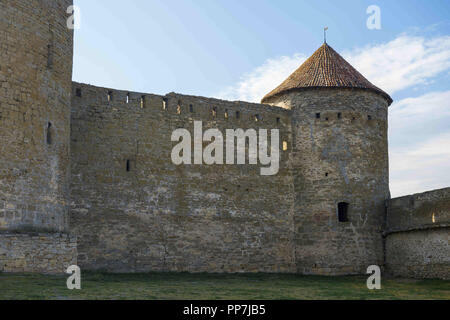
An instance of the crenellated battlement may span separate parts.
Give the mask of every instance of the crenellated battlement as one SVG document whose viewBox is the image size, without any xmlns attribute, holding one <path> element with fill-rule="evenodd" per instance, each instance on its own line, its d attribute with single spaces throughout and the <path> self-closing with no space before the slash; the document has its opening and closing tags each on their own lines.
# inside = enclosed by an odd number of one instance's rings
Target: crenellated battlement
<svg viewBox="0 0 450 320">
<path fill-rule="evenodd" d="M 289 117 L 292 111 L 264 104 L 251 103 L 242 101 L 228 101 L 214 98 L 186 95 L 175 93 L 169 93 L 165 96 L 160 95 L 99 87 L 73 82 L 72 87 L 72 99 L 78 103 L 74 104 L 82 109 L 73 111 L 78 112 L 83 112 L 83 108 L 90 106 L 98 107 L 103 106 L 106 110 L 110 108 L 136 112 L 157 112 L 168 117 L 179 117 L 180 119 L 193 118 L 197 120 L 226 122 L 233 126 L 249 126 L 258 127 L 283 128 L 290 125 Z"/>
</svg>

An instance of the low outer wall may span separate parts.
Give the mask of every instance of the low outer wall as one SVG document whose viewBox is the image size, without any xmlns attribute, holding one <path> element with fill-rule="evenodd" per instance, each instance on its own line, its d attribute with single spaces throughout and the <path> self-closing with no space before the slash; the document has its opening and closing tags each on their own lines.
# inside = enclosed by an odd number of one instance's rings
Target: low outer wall
<svg viewBox="0 0 450 320">
<path fill-rule="evenodd" d="M 20 273 L 25 272 L 57 274 L 64 273 L 68 266 L 77 264 L 77 260 L 76 237 L 65 234 L 20 234 L 4 233 L 0 235 L 0 272 L 7 272 Z"/>
<path fill-rule="evenodd" d="M 389 201 L 387 220 L 386 245 L 386 271 L 395 276 L 419 278 L 437 278 L 450 279 L 450 248 L 449 244 L 450 226 L 450 188 L 446 188 L 429 192 L 393 199 Z"/>
</svg>

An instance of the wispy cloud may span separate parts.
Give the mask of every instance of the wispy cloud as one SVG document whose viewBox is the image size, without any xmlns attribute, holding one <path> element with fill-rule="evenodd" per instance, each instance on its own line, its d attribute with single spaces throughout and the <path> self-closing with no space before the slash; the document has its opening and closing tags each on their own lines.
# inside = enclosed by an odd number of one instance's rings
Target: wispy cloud
<svg viewBox="0 0 450 320">
<path fill-rule="evenodd" d="M 439 74 L 450 70 L 450 36 L 445 36 L 428 39 L 416 36 L 401 35 L 387 43 L 378 44 L 343 52 L 343 57 L 349 61 L 352 65 L 374 84 L 391 94 L 404 89 L 426 83 Z M 241 100 L 255 102 L 259 102 L 263 96 L 279 85 L 283 81 L 302 64 L 307 56 L 301 52 L 290 56 L 284 56 L 268 60 L 262 65 L 250 72 L 243 75 L 238 83 L 227 88 L 222 92 L 218 94 L 219 97 L 230 100 Z"/>
<path fill-rule="evenodd" d="M 374 84 L 391 94 L 404 89 L 426 83 L 435 76 L 450 69 L 450 36 L 444 36 L 430 39 L 426 39 L 422 37 L 414 37 L 402 35 L 387 43 L 369 46 L 351 51 L 344 52 L 343 55 L 352 65 Z"/>
<path fill-rule="evenodd" d="M 391 106 L 389 115 L 390 161 L 391 192 L 393 197 L 450 186 L 450 91 L 428 93 L 419 97 L 403 99 Z"/>
<path fill-rule="evenodd" d="M 290 57 L 288 56 L 284 56 L 274 59 L 268 59 L 263 65 L 258 67 L 251 72 L 242 76 L 240 81 L 235 86 L 231 86 L 217 95 L 220 98 L 228 100 L 239 100 L 259 103 L 263 96 L 279 85 L 306 60 L 306 56 L 302 54 L 296 54 Z"/>
</svg>

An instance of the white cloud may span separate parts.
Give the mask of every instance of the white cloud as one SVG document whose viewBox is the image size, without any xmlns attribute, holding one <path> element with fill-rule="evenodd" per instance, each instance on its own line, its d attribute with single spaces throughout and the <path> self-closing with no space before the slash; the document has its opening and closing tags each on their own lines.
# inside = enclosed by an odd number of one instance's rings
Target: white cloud
<svg viewBox="0 0 450 320">
<path fill-rule="evenodd" d="M 448 187 L 450 186 L 450 131 L 434 137 L 423 143 L 418 144 L 408 148 L 391 148 L 390 153 L 390 169 L 391 173 L 390 182 L 391 193 L 393 197 L 423 192 L 430 190 Z"/>
<path fill-rule="evenodd" d="M 348 61 L 361 73 L 374 84 L 391 94 L 404 89 L 426 83 L 435 76 L 450 69 L 450 36 L 444 36 L 431 39 L 426 39 L 422 37 L 414 37 L 402 35 L 387 43 L 369 46 L 351 51 L 343 53 L 344 58 Z"/>
<path fill-rule="evenodd" d="M 407 98 L 395 103 L 390 107 L 389 116 L 390 168 L 391 192 L 393 197 L 426 191 L 450 186 L 450 110 L 449 106 L 450 96 L 450 91 L 432 92 L 414 98 Z"/>
<path fill-rule="evenodd" d="M 305 56 L 301 54 L 296 54 L 290 57 L 284 56 L 274 59 L 267 60 L 263 65 L 258 67 L 251 72 L 242 76 L 241 79 L 237 85 L 229 87 L 217 95 L 220 98 L 228 100 L 239 100 L 259 103 L 264 96 L 280 84 L 306 60 Z"/>
<path fill-rule="evenodd" d="M 450 71 L 450 36 L 445 36 L 428 39 L 405 35 L 401 35 L 390 42 L 368 46 L 344 52 L 343 57 L 368 79 L 376 85 L 391 94 L 406 88 L 426 83 L 442 72 Z M 292 56 L 284 56 L 268 60 L 261 66 L 242 76 L 239 82 L 218 94 L 220 98 L 231 100 L 240 100 L 254 102 L 259 102 L 269 92 L 280 84 L 306 60 L 307 56 L 301 53 L 297 53 Z"/>
</svg>

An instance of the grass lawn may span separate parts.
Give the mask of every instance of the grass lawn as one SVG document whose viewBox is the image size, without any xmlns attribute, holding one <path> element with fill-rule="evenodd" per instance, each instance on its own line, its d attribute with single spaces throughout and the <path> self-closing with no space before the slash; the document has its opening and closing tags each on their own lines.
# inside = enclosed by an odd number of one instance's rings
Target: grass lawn
<svg viewBox="0 0 450 320">
<path fill-rule="evenodd" d="M 66 276 L 55 276 L 20 274 L 0 274 L 0 300 L 13 299 L 127 299 L 149 299 L 153 300 L 176 299 L 208 300 L 227 299 L 241 300 L 300 299 L 443 299 L 450 300 L 450 281 L 434 280 L 416 280 L 382 279 L 382 290 L 367 290 L 365 276 L 335 277 L 307 276 L 281 274 L 235 274 L 231 275 L 217 274 L 156 273 L 138 274 L 116 274 L 88 273 L 84 272 L 81 278 L 82 290 L 68 290 L 66 286 Z"/>
</svg>

